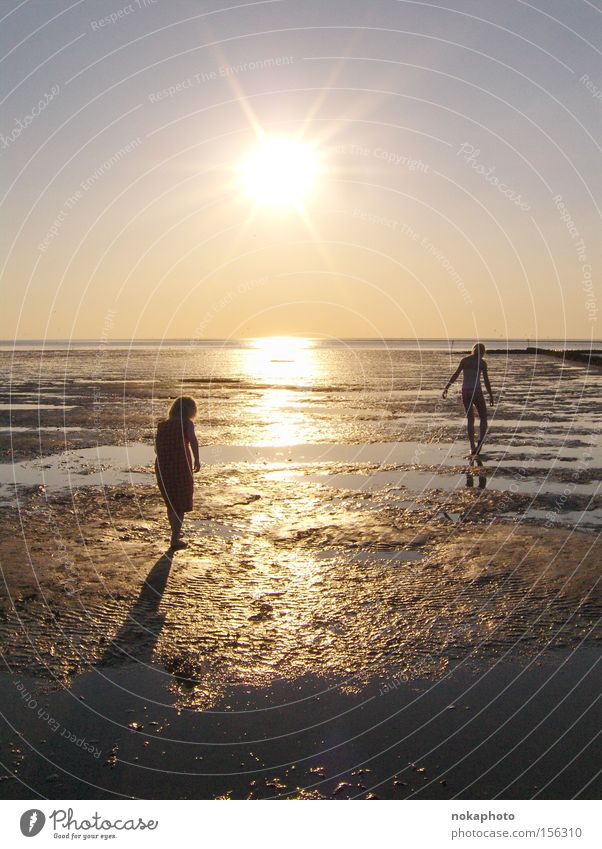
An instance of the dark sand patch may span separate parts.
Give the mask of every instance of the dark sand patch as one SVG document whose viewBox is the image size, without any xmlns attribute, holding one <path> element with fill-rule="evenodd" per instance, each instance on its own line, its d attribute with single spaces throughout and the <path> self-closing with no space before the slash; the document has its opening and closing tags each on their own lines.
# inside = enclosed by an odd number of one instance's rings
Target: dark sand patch
<svg viewBox="0 0 602 849">
<path fill-rule="evenodd" d="M 596 742 L 596 707 L 602 694 L 598 651 L 583 649 L 575 653 L 556 652 L 550 662 L 503 660 L 468 670 L 459 665 L 438 680 L 418 679 L 410 684 L 398 678 L 372 679 L 358 693 L 311 675 L 273 681 L 268 687 L 230 686 L 210 712 L 183 709 L 164 669 L 138 663 L 90 671 L 74 680 L 71 689 L 45 694 L 37 680 L 19 674 L 1 675 L 0 706 L 12 727 L 4 731 L 5 768 L 0 780 L 2 798 L 81 798 L 386 799 L 599 798 L 602 788 Z M 32 710 L 25 705 L 31 698 L 37 703 Z"/>
</svg>

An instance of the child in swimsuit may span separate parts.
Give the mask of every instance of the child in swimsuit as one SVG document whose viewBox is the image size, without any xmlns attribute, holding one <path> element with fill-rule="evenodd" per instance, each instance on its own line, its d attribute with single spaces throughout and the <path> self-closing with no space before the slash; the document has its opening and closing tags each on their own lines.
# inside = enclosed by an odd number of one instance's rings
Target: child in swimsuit
<svg viewBox="0 0 602 849">
<path fill-rule="evenodd" d="M 158 485 L 166 505 L 171 531 L 171 540 L 170 551 L 186 548 L 188 544 L 183 540 L 181 531 L 185 512 L 190 512 L 193 508 L 193 473 L 200 471 L 199 448 L 193 422 L 197 409 L 194 399 L 186 395 L 175 400 L 170 409 L 168 418 L 158 423 L 155 445 L 156 449 L 155 471 Z"/>
<path fill-rule="evenodd" d="M 487 407 L 481 386 L 481 373 L 483 378 L 488 395 L 490 405 L 494 406 L 494 399 L 488 375 L 487 364 L 483 358 L 486 352 L 485 344 L 480 343 L 474 345 L 471 354 L 461 360 L 457 369 L 448 382 L 443 392 L 443 398 L 446 398 L 450 387 L 463 372 L 462 398 L 467 418 L 467 429 L 472 457 L 479 454 L 487 431 L 488 421 Z M 476 406 L 480 421 L 480 433 L 478 442 L 475 446 L 474 419 L 474 410 Z"/>
</svg>

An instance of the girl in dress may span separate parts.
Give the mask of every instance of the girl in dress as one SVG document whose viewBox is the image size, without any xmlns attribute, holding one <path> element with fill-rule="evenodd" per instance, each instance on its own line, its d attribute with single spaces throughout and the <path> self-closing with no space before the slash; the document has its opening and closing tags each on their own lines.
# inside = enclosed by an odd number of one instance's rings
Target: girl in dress
<svg viewBox="0 0 602 849">
<path fill-rule="evenodd" d="M 171 406 L 168 418 L 158 423 L 155 445 L 156 451 L 155 469 L 158 485 L 166 505 L 171 532 L 170 551 L 186 548 L 189 544 L 182 539 L 182 528 L 184 513 L 193 510 L 193 473 L 200 471 L 199 448 L 193 422 L 197 412 L 196 402 L 190 396 L 183 396 L 176 399 Z"/>
</svg>

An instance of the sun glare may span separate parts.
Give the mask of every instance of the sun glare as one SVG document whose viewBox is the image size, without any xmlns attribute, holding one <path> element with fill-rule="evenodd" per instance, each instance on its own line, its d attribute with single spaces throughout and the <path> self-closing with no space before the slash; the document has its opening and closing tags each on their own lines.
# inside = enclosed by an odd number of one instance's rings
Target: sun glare
<svg viewBox="0 0 602 849">
<path fill-rule="evenodd" d="M 274 358 L 291 357 L 297 352 L 311 346 L 311 340 L 305 337 L 284 336 L 280 337 L 257 337 L 252 340 L 253 348 L 261 350 L 268 351 Z"/>
<path fill-rule="evenodd" d="M 293 138 L 275 137 L 263 139 L 243 164 L 241 171 L 241 179 L 244 190 L 260 205 L 277 206 L 300 206 L 314 184 L 318 169 L 316 157 L 313 148 L 308 144 Z"/>
<path fill-rule="evenodd" d="M 250 340 L 251 346 L 246 350 L 244 360 L 245 370 L 251 375 L 271 384 L 303 383 L 313 377 L 315 365 L 315 352 L 312 345 L 312 340 L 304 337 L 285 337 L 263 337 Z"/>
</svg>

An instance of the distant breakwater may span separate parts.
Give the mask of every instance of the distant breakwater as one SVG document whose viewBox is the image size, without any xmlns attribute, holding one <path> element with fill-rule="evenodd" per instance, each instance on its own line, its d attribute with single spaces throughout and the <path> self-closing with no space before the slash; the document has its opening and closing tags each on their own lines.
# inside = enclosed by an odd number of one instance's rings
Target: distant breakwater
<svg viewBox="0 0 602 849">
<path fill-rule="evenodd" d="M 487 348 L 487 355 L 499 354 L 500 355 L 523 355 L 527 354 L 536 355 L 543 355 L 556 357 L 566 361 L 579 362 L 588 365 L 602 366 L 602 349 L 583 350 L 573 349 L 557 349 L 529 346 L 525 348 Z M 462 353 L 458 350 L 453 353 Z"/>
<path fill-rule="evenodd" d="M 579 362 L 588 365 L 602 366 L 602 350 L 574 350 L 552 349 L 537 347 L 526 347 L 526 353 L 530 354 L 554 356 L 567 361 Z"/>
</svg>

